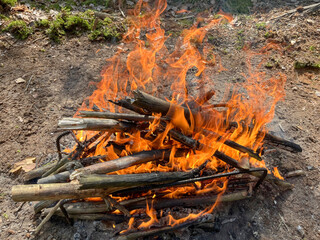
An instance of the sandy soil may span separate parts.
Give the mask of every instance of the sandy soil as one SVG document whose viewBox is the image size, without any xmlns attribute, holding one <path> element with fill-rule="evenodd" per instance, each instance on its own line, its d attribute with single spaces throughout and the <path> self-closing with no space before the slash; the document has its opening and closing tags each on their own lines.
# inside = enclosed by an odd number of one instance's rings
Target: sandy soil
<svg viewBox="0 0 320 240">
<path fill-rule="evenodd" d="M 222 92 L 224 84 L 243 80 L 240 73 L 245 71 L 244 52 L 241 48 L 242 41 L 254 48 L 262 47 L 268 41 L 274 41 L 283 44 L 283 53 L 273 53 L 269 58 L 271 65 L 265 66 L 265 71 L 271 75 L 282 70 L 287 76 L 285 100 L 277 105 L 275 120 L 271 127 L 277 134 L 295 141 L 303 147 L 303 153 L 293 154 L 280 150 L 267 157 L 277 166 L 283 175 L 294 170 L 302 170 L 307 174 L 286 180 L 296 186 L 293 190 L 281 192 L 270 189 L 268 185 L 263 185 L 256 196 L 250 199 L 221 207 L 218 212 L 215 225 L 211 229 L 190 228 L 176 233 L 161 236 L 157 239 L 206 239 L 320 239 L 320 187 L 319 183 L 320 99 L 319 69 L 305 68 L 297 70 L 293 67 L 295 61 L 320 62 L 320 17 L 319 12 L 308 14 L 295 13 L 293 17 L 284 17 L 276 21 L 269 21 L 272 17 L 280 14 L 292 4 L 285 5 L 270 9 L 267 13 L 259 11 L 249 16 L 239 16 L 233 26 L 221 26 L 209 32 L 213 37 L 205 41 L 215 46 L 215 50 L 221 57 L 221 61 L 228 70 L 215 75 L 215 90 Z M 33 203 L 26 203 L 20 209 L 20 204 L 12 201 L 10 195 L 11 186 L 22 182 L 21 176 L 10 175 L 9 171 L 14 163 L 29 157 L 36 157 L 38 162 L 43 162 L 48 157 L 56 156 L 54 140 L 58 134 L 56 130 L 57 121 L 62 117 L 72 116 L 85 98 L 90 95 L 94 88 L 88 84 L 92 81 L 98 81 L 106 58 L 111 57 L 116 50 L 117 44 L 88 42 L 87 37 L 69 38 L 60 44 L 53 44 L 40 33 L 30 37 L 25 41 L 17 41 L 2 33 L 0 40 L 3 44 L 0 50 L 0 121 L 1 125 L 0 144 L 0 182 L 2 186 L 0 192 L 0 239 L 104 239 L 110 228 L 98 222 L 86 231 L 80 230 L 84 222 L 69 227 L 62 219 L 54 219 L 46 224 L 43 235 L 34 237 L 31 232 L 39 222 L 32 214 Z M 165 31 L 181 32 L 181 24 L 168 17 L 164 19 Z M 258 29 L 257 23 L 266 22 L 266 28 Z M 15 83 L 16 78 L 26 79 L 24 83 Z M 267 39 L 265 33 L 272 32 L 273 36 Z M 212 67 L 212 72 L 216 72 L 217 67 Z M 169 40 L 168 45 L 172 44 L 175 40 Z"/>
</svg>

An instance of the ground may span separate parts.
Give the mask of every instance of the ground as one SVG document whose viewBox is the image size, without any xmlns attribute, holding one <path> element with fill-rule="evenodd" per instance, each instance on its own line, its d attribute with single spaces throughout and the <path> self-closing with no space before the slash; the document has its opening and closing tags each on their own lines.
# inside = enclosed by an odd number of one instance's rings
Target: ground
<svg viewBox="0 0 320 240">
<path fill-rule="evenodd" d="M 266 185 L 262 186 L 257 195 L 247 200 L 223 206 L 218 211 L 215 224 L 210 228 L 191 228 L 177 233 L 175 237 L 195 239 L 320 239 L 320 190 L 319 179 L 320 161 L 319 157 L 320 127 L 320 69 L 316 67 L 295 68 L 297 62 L 315 65 L 320 63 L 320 16 L 319 11 L 308 13 L 295 12 L 293 16 L 287 16 L 274 20 L 272 18 L 280 15 L 288 9 L 311 4 L 317 1 L 284 1 L 279 5 L 271 1 L 253 1 L 250 14 L 235 14 L 236 18 L 232 26 L 222 25 L 209 32 L 206 43 L 214 45 L 224 67 L 229 70 L 215 75 L 215 89 L 219 92 L 225 83 L 241 81 L 245 66 L 243 46 L 249 45 L 253 48 L 258 48 L 271 41 L 279 43 L 283 46 L 281 53 L 272 53 L 263 67 L 267 73 L 273 75 L 280 71 L 287 75 L 286 98 L 277 105 L 274 122 L 270 126 L 274 132 L 301 145 L 303 153 L 295 154 L 280 150 L 270 156 L 283 175 L 294 170 L 303 170 L 306 175 L 286 179 L 296 187 L 286 192 L 272 190 Z M 10 194 L 12 185 L 22 183 L 22 176 L 9 174 L 14 163 L 29 157 L 35 157 L 39 163 L 56 154 L 54 141 L 57 135 L 57 121 L 63 117 L 69 117 L 73 115 L 86 97 L 90 95 L 95 87 L 89 83 L 98 81 L 106 59 L 113 55 L 120 43 L 100 42 L 91 42 L 85 34 L 80 36 L 68 36 L 60 43 L 55 43 L 48 39 L 43 32 L 36 32 L 24 40 L 17 40 L 7 33 L 0 33 L 0 121 L 1 125 L 0 146 L 0 183 L 2 187 L 0 191 L 0 239 L 101 239 L 108 230 L 100 224 L 93 225 L 84 233 L 80 222 L 71 227 L 59 219 L 54 219 L 45 226 L 43 235 L 34 237 L 31 232 L 39 222 L 33 215 L 32 210 L 33 203 L 20 204 L 12 201 Z M 209 8 L 209 2 L 198 6 L 194 1 L 188 1 L 187 5 L 180 6 L 178 0 L 173 2 L 163 17 L 163 25 L 166 31 L 171 34 L 168 44 L 169 50 L 173 45 L 174 39 L 183 28 L 193 23 L 194 18 L 179 19 L 172 15 L 172 9 L 182 7 L 199 12 Z M 217 66 L 212 66 L 212 72 L 217 71 Z M 18 78 L 25 79 L 20 83 L 16 83 Z M 163 239 L 170 239 L 170 235 L 164 235 Z"/>
</svg>

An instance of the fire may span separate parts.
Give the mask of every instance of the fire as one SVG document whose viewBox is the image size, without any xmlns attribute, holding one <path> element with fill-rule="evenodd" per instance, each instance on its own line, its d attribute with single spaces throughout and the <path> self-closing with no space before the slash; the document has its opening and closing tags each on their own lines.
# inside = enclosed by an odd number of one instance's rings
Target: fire
<svg viewBox="0 0 320 240">
<path fill-rule="evenodd" d="M 123 169 L 111 174 L 125 174 L 154 172 L 187 171 L 198 167 L 208 160 L 207 168 L 215 171 L 226 164 L 212 155 L 218 150 L 241 162 L 245 162 L 255 167 L 265 167 L 264 161 L 259 161 L 246 154 L 222 144 L 227 140 L 231 140 L 256 151 L 262 147 L 264 136 L 260 133 L 266 131 L 266 124 L 272 120 L 276 103 L 284 97 L 284 90 L 285 76 L 280 74 L 271 78 L 267 78 L 266 74 L 251 67 L 251 60 L 268 53 L 271 49 L 280 48 L 273 44 L 269 44 L 258 53 L 246 49 L 248 70 L 245 75 L 247 82 L 235 85 L 232 96 L 226 103 L 228 107 L 224 113 L 219 112 L 212 108 L 207 108 L 205 94 L 210 91 L 204 87 L 206 83 L 211 81 L 207 75 L 206 69 L 211 63 L 206 60 L 206 54 L 211 52 L 205 42 L 205 36 L 208 31 L 222 22 L 229 22 L 233 20 L 232 16 L 221 12 L 219 18 L 200 19 L 189 29 L 184 30 L 178 40 L 174 51 L 170 52 L 165 45 L 166 37 L 165 32 L 161 27 L 160 16 L 167 7 L 166 0 L 158 0 L 154 7 L 149 6 L 146 1 L 139 0 L 129 19 L 129 29 L 122 42 L 132 49 L 128 54 L 120 47 L 118 51 L 112 58 L 108 59 L 105 69 L 101 72 L 102 80 L 95 84 L 97 88 L 79 110 L 90 110 L 98 108 L 102 111 L 123 112 L 122 108 L 110 102 L 130 96 L 135 89 L 140 89 L 155 95 L 163 95 L 158 90 L 165 86 L 171 86 L 171 92 L 164 93 L 167 101 L 175 104 L 176 108 L 170 108 L 166 117 L 159 114 L 154 115 L 154 121 L 150 122 L 147 134 L 136 130 L 131 133 L 107 133 L 99 137 L 99 144 L 95 146 L 92 156 L 107 155 L 107 161 L 138 152 L 155 149 L 172 149 L 167 165 L 163 165 L 156 162 L 149 162 Z M 227 187 L 227 177 L 222 179 L 203 182 L 196 182 L 195 186 L 171 187 L 164 189 L 160 192 L 163 198 L 178 198 L 187 194 L 195 195 L 215 192 L 219 198 L 212 206 L 196 214 L 192 214 L 181 219 L 175 219 L 172 215 L 168 215 L 168 224 L 173 226 L 184 221 L 195 219 L 213 211 Z M 174 128 L 178 128 L 184 133 L 191 136 L 202 144 L 202 148 L 191 151 L 182 156 L 175 156 L 176 151 L 183 146 L 178 142 L 168 138 L 168 132 Z M 139 224 L 138 229 L 147 228 L 159 222 L 156 212 L 147 202 L 146 213 L 151 220 Z M 91 138 L 95 133 L 87 131 L 78 131 L 76 136 L 80 142 Z M 192 87 L 186 79 L 187 72 L 193 68 L 197 69 Z M 153 134 L 161 125 L 160 120 L 164 117 L 170 120 L 160 133 L 159 131 L 154 139 Z M 199 108 L 209 117 L 204 118 L 203 115 L 191 111 L 192 104 Z M 197 89 L 199 96 L 195 99 L 187 92 L 192 88 Z M 238 128 L 231 129 L 224 122 L 237 123 Z M 129 221 L 129 229 L 133 228 L 135 218 L 131 217 Z M 190 113 L 189 119 L 185 115 L 185 107 Z M 276 168 L 273 174 L 281 179 Z M 158 197 L 159 193 L 155 194 L 150 192 L 152 198 Z M 199 45 L 203 45 L 203 52 L 199 51 Z M 220 65 L 219 71 L 227 70 Z M 107 145 L 112 141 L 115 145 Z M 214 94 L 212 90 L 210 97 Z M 117 198 L 122 200 L 127 198 Z"/>
<path fill-rule="evenodd" d="M 283 180 L 285 179 L 281 176 L 277 167 L 274 167 L 273 172 L 274 176 L 282 180 Z"/>
</svg>

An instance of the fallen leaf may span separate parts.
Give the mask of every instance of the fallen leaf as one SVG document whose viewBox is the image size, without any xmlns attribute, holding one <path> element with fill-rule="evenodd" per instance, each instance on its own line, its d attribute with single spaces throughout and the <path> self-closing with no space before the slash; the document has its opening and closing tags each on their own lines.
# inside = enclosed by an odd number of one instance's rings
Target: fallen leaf
<svg viewBox="0 0 320 240">
<path fill-rule="evenodd" d="M 21 171 L 28 172 L 35 168 L 36 164 L 35 163 L 36 158 L 34 157 L 29 157 L 31 158 L 26 158 L 26 159 L 19 162 L 15 163 L 13 167 L 9 172 L 15 174 Z"/>
<path fill-rule="evenodd" d="M 24 83 L 27 81 L 22 78 L 18 78 L 14 81 L 18 84 L 20 83 Z"/>
</svg>

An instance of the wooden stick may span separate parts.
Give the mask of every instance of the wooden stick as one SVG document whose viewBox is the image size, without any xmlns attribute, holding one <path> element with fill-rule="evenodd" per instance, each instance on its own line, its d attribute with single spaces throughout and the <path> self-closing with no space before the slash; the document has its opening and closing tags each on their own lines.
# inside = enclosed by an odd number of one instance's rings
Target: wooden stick
<svg viewBox="0 0 320 240">
<path fill-rule="evenodd" d="M 191 115 L 193 115 L 195 122 L 198 118 L 205 122 L 207 118 L 212 118 L 212 116 L 207 116 L 206 114 L 191 110 L 191 111 L 187 108 L 182 107 L 165 101 L 143 92 L 138 90 L 133 92 L 135 99 L 134 104 L 151 112 L 155 112 L 160 113 L 164 116 L 167 114 L 170 108 L 176 108 L 174 109 L 182 108 L 184 111 L 186 119 L 189 120 Z M 302 150 L 300 146 L 296 144 L 286 140 L 280 138 L 275 136 L 268 133 L 259 132 L 265 136 L 265 140 L 277 144 L 287 147 L 291 148 L 294 152 L 301 152 Z M 231 122 L 226 124 L 234 127 L 238 127 L 238 124 L 234 122 Z M 201 118 L 197 117 L 201 115 Z"/>
<path fill-rule="evenodd" d="M 146 111 L 139 107 L 135 106 L 131 104 L 130 100 L 122 99 L 123 100 L 115 101 L 110 100 L 108 101 L 114 104 L 122 107 L 132 111 L 138 113 L 142 115 L 151 115 L 151 113 Z"/>
<path fill-rule="evenodd" d="M 64 118 L 58 122 L 58 125 L 60 129 L 65 130 L 81 130 L 102 131 L 112 131 L 116 132 L 121 131 L 126 131 L 134 127 L 135 125 L 110 119 L 103 119 L 87 118 L 83 119 L 79 118 Z"/>
<path fill-rule="evenodd" d="M 131 217 L 131 216 L 130 212 L 126 209 L 126 207 L 120 204 L 114 199 L 112 197 L 106 196 L 104 199 L 107 205 L 108 202 L 110 206 L 110 204 L 114 207 L 120 211 L 127 217 Z"/>
<path fill-rule="evenodd" d="M 191 148 L 195 150 L 198 149 L 207 148 L 211 148 L 207 146 L 206 146 L 198 141 L 186 136 L 179 132 L 173 129 L 169 131 L 169 135 L 177 141 L 178 141 Z M 215 157 L 225 162 L 230 165 L 239 169 L 243 170 L 247 169 L 244 166 L 240 165 L 240 163 L 236 160 L 230 157 L 219 151 L 214 151 L 216 152 L 212 155 Z"/>
<path fill-rule="evenodd" d="M 68 170 L 70 171 L 66 171 L 53 175 L 51 175 L 40 179 L 36 182 L 39 184 L 57 183 L 63 183 L 68 181 L 70 174 L 74 171 L 72 170 Z"/>
<path fill-rule="evenodd" d="M 157 210 L 176 206 L 187 207 L 193 207 L 201 205 L 213 204 L 216 201 L 217 197 L 216 195 L 211 196 L 205 195 L 207 196 L 184 197 L 176 199 L 160 198 L 148 198 L 142 197 L 136 200 L 135 199 L 125 200 L 118 203 L 122 206 L 129 210 L 140 209 L 146 208 L 146 200 L 150 206 L 152 201 L 153 207 Z M 100 214 L 108 212 L 113 210 L 111 208 L 107 208 L 104 202 L 76 202 L 74 203 L 68 203 L 64 205 L 67 211 L 69 216 L 76 216 L 80 217 L 81 215 L 90 214 Z M 220 197 L 220 202 L 230 202 L 243 200 L 251 197 L 246 190 L 245 190 L 234 193 L 225 194 Z M 51 210 L 53 208 L 49 208 L 43 211 L 43 215 L 47 215 Z M 63 215 L 60 209 L 57 209 L 55 213 L 56 215 L 63 216 Z"/>
<path fill-rule="evenodd" d="M 153 208 L 159 210 L 159 209 L 168 208 L 176 206 L 183 207 L 193 207 L 201 205 L 212 204 L 216 201 L 217 197 L 216 195 L 212 196 L 198 196 L 187 198 L 189 197 L 175 198 L 155 198 L 149 199 L 147 200 L 150 207 L 152 201 L 152 204 Z M 246 190 L 238 192 L 227 194 L 221 196 L 220 199 L 221 202 L 229 202 L 241 200 L 246 199 L 250 197 L 247 191 Z M 146 200 L 142 200 L 139 202 L 134 202 L 129 204 L 125 204 L 126 208 L 130 210 L 142 208 L 146 208 Z"/>
<path fill-rule="evenodd" d="M 194 169 L 188 172 L 157 172 L 137 174 L 112 175 L 99 174 L 85 175 L 80 175 L 79 180 L 81 185 L 80 189 L 93 189 L 114 187 L 118 188 L 129 188 L 133 187 L 142 186 L 153 183 L 159 184 L 164 183 L 173 182 L 194 177 L 197 171 L 198 170 Z"/>
<path fill-rule="evenodd" d="M 168 159 L 170 154 L 170 150 L 152 150 L 150 151 L 144 151 L 117 159 L 91 165 L 83 168 L 77 169 L 71 174 L 70 178 L 71 180 L 75 179 L 78 175 L 85 174 L 97 174 L 108 173 L 127 168 L 131 166 L 140 164 L 145 163 L 151 161 L 162 159 Z"/>
<path fill-rule="evenodd" d="M 139 90 L 134 90 L 136 91 L 133 91 L 134 96 L 134 100 L 133 105 L 145 109 L 150 112 L 156 113 L 160 113 L 163 115 L 161 116 L 166 116 L 168 113 L 170 109 L 183 109 L 185 116 L 187 120 L 190 120 L 191 114 L 194 116 L 198 114 L 196 112 L 192 112 L 187 108 L 174 104 L 170 103 L 166 101 L 155 97 Z"/>
<path fill-rule="evenodd" d="M 140 230 L 136 232 L 125 234 L 117 238 L 117 240 L 131 240 L 143 238 L 150 236 L 158 236 L 163 233 L 168 233 L 166 232 L 174 231 L 179 229 L 188 227 L 192 225 L 199 224 L 208 221 L 209 219 L 208 215 L 204 215 L 192 220 L 186 221 L 179 224 L 177 224 L 173 226 L 167 226 L 158 228 L 154 228 L 146 230 Z"/>
<path fill-rule="evenodd" d="M 301 146 L 293 142 L 291 142 L 289 141 L 276 136 L 269 133 L 266 133 L 265 136 L 264 140 L 265 140 L 271 145 L 279 146 L 279 145 L 283 146 L 287 148 L 289 148 L 294 152 L 302 152 L 302 150 Z"/>
<path fill-rule="evenodd" d="M 49 200 L 72 199 L 79 199 L 91 197 L 103 197 L 117 190 L 119 190 L 122 188 L 115 188 L 111 187 L 110 189 L 106 190 L 102 189 L 98 189 L 80 190 L 80 184 L 72 182 L 70 183 L 63 183 L 43 184 L 23 185 L 19 185 L 13 186 L 11 192 L 13 200 L 18 202 L 23 201 L 34 201 Z"/>
<path fill-rule="evenodd" d="M 58 208 L 62 202 L 64 200 L 60 200 L 52 209 L 47 216 L 46 216 L 35 230 L 35 235 L 38 234 L 38 233 L 46 222 L 49 221 L 49 220 Z"/>
<path fill-rule="evenodd" d="M 80 111 L 80 112 L 79 116 L 84 117 L 102 118 L 120 120 L 139 121 L 146 121 L 151 122 L 155 120 L 156 119 L 154 116 L 144 115 L 131 114 L 121 113 L 104 112 L 84 111 Z M 162 116 L 161 120 L 168 120 L 167 118 L 163 117 Z"/>
<path fill-rule="evenodd" d="M 41 177 L 44 173 L 51 169 L 52 167 L 56 165 L 57 161 L 52 161 L 40 167 L 35 169 L 28 172 L 24 175 L 24 181 L 26 182 L 31 180 L 37 178 Z"/>
<path fill-rule="evenodd" d="M 90 117 L 103 118 L 120 120 L 121 119 L 133 121 L 151 121 L 155 120 L 155 116 L 150 116 L 144 115 L 144 116 L 133 114 L 114 113 L 108 112 L 100 112 L 84 111 L 80 111 L 80 116 L 86 117 Z M 252 150 L 233 141 L 227 139 L 222 143 L 230 147 L 242 152 L 247 153 L 252 157 L 260 161 L 262 160 L 260 156 L 255 152 Z M 218 141 L 223 137 L 218 134 L 207 130 L 203 130 L 205 134 L 210 135 L 217 137 L 217 141 Z M 167 121 L 171 119 L 164 117 L 163 117 L 160 119 L 163 121 Z"/>
</svg>

